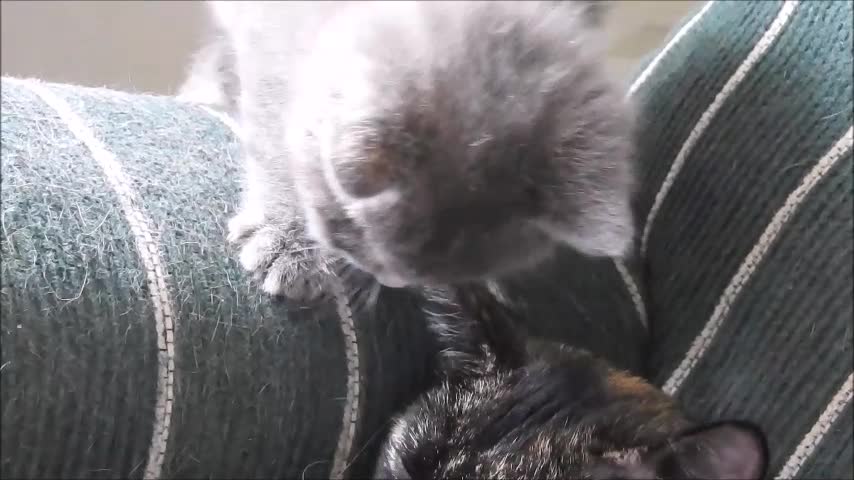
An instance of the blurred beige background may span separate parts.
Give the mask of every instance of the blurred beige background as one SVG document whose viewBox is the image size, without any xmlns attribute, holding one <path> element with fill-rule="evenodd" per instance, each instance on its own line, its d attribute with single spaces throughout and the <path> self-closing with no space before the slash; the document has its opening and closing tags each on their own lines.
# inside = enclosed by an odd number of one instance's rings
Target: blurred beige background
<svg viewBox="0 0 854 480">
<path fill-rule="evenodd" d="M 190 54 L 197 47 L 203 22 L 203 7 L 199 1 L 63 1 L 1 0 L 0 5 L 0 63 L 3 75 L 40 77 L 45 80 L 95 86 L 105 86 L 125 90 L 172 94 L 181 82 Z M 609 66 L 626 81 L 641 59 L 661 44 L 672 29 L 686 16 L 698 8 L 701 1 L 636 1 L 614 1 L 607 22 L 609 33 Z"/>
</svg>

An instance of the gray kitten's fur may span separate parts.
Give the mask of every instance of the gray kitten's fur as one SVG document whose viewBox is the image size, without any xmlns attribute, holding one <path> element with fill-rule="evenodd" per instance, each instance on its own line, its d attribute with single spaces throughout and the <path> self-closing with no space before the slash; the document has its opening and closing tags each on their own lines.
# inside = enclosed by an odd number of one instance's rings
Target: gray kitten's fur
<svg viewBox="0 0 854 480">
<path fill-rule="evenodd" d="M 641 379 L 619 370 L 583 351 L 583 345 L 541 345 L 537 348 L 527 348 L 524 333 L 514 319 L 516 312 L 497 301 L 487 289 L 476 285 L 457 286 L 451 296 L 439 297 L 432 307 L 443 309 L 427 317 L 443 342 L 444 378 L 397 418 L 381 453 L 374 478 L 419 480 L 461 478 L 626 480 L 631 479 L 714 479 L 743 480 L 764 478 L 769 454 L 762 429 L 743 421 L 699 423 L 686 416 L 674 400 Z"/>
<path fill-rule="evenodd" d="M 557 245 L 567 244 L 589 255 L 619 256 L 626 253 L 634 235 L 629 203 L 632 188 L 631 155 L 632 111 L 600 66 L 603 51 L 596 27 L 600 12 L 588 2 L 521 1 L 517 2 L 350 2 L 211 2 L 219 37 L 200 55 L 182 96 L 193 99 L 199 85 L 214 86 L 210 102 L 227 108 L 233 102 L 242 130 L 247 182 L 240 212 L 230 221 L 230 239 L 241 244 L 240 263 L 262 279 L 265 291 L 304 299 L 325 290 L 324 277 L 335 273 L 337 259 L 345 259 L 390 286 L 442 283 L 495 276 L 532 265 L 548 257 Z M 237 101 L 227 92 L 240 90 Z"/>
</svg>

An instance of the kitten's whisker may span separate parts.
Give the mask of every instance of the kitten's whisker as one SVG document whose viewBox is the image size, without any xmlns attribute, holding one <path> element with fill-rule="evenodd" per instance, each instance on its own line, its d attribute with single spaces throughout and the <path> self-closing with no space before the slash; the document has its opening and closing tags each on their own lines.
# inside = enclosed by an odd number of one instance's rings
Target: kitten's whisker
<svg viewBox="0 0 854 480">
<path fill-rule="evenodd" d="M 358 449 L 352 457 L 350 461 L 344 466 L 343 471 L 346 472 L 358 459 L 365 451 L 373 440 L 380 434 L 386 430 L 388 426 L 396 420 L 396 416 L 392 416 L 381 424 L 365 441 L 362 446 Z"/>
<path fill-rule="evenodd" d="M 296 249 L 292 249 L 287 251 L 287 254 L 292 255 L 297 253 L 301 253 L 314 251 L 319 250 L 320 247 L 314 246 L 310 246 L 312 247 L 305 247 Z"/>
</svg>

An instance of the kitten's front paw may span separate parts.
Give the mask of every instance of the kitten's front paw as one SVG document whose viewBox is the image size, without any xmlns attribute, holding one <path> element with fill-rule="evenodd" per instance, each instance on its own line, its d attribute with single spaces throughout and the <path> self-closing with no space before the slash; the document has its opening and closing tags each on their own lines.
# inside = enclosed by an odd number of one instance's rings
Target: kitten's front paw
<svg viewBox="0 0 854 480">
<path fill-rule="evenodd" d="M 239 260 L 242 267 L 253 274 L 255 280 L 261 282 L 262 290 L 271 295 L 283 296 L 296 301 L 314 301 L 330 293 L 330 280 L 335 274 L 335 259 L 323 254 L 320 247 L 306 239 L 301 229 L 288 225 L 258 225 L 238 216 L 230 221 L 228 241 L 240 244 Z"/>
<path fill-rule="evenodd" d="M 241 209 L 237 214 L 230 218 L 228 225 L 228 230 L 227 241 L 230 243 L 240 243 L 246 240 L 262 227 L 264 226 L 264 219 L 262 214 L 258 213 L 258 208 L 252 209 Z"/>
</svg>

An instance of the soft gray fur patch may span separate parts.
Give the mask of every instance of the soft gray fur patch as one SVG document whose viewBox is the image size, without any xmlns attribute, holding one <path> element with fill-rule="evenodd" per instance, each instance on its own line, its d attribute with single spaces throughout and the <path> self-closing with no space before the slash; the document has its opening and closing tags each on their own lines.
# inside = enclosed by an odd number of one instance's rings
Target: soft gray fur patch
<svg viewBox="0 0 854 480">
<path fill-rule="evenodd" d="M 435 284 L 496 276 L 529 267 L 549 257 L 557 245 L 566 244 L 592 256 L 619 256 L 627 253 L 634 232 L 629 203 L 632 187 L 632 110 L 601 67 L 602 43 L 597 27 L 601 13 L 588 2 L 211 2 L 213 15 L 224 42 L 208 49 L 233 58 L 235 76 L 219 74 L 230 85 L 240 84 L 236 112 L 245 136 L 246 190 L 239 214 L 230 221 L 231 240 L 241 244 L 241 264 L 258 275 L 267 291 L 304 299 L 323 292 L 325 277 L 335 273 L 340 258 L 371 273 L 388 286 Z M 200 55 L 197 72 L 227 64 Z"/>
</svg>

